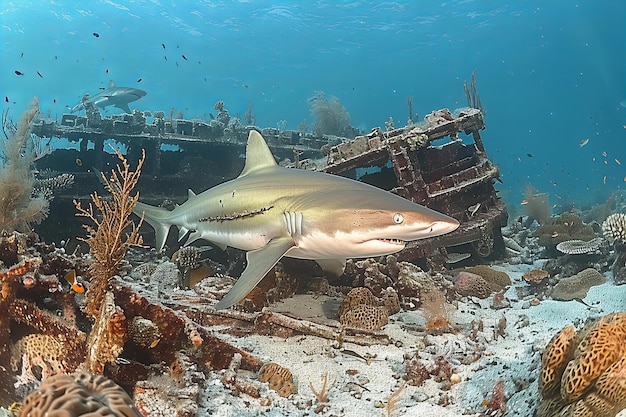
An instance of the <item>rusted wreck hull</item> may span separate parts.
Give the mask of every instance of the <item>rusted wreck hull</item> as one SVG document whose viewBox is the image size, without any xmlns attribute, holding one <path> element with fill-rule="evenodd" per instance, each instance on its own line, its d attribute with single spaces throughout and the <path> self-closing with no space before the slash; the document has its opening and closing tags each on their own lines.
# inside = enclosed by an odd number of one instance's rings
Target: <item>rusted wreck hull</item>
<svg viewBox="0 0 626 417">
<path fill-rule="evenodd" d="M 385 132 L 376 128 L 369 134 L 357 137 L 352 141 L 331 147 L 325 172 L 357 178 L 389 190 L 408 199 L 439 211 L 459 220 L 461 225 L 455 232 L 439 237 L 410 242 L 399 256 L 400 260 L 412 260 L 432 255 L 437 248 L 445 247 L 452 251 L 466 251 L 482 259 L 498 253 L 503 247 L 500 228 L 506 225 L 508 216 L 505 204 L 499 199 L 493 183 L 499 179 L 499 170 L 487 157 L 480 133 L 485 127 L 482 113 L 477 109 L 467 108 L 454 117 L 447 109 L 436 111 L 427 116 L 424 124 L 409 126 Z M 359 176 L 359 168 L 377 172 Z"/>
</svg>

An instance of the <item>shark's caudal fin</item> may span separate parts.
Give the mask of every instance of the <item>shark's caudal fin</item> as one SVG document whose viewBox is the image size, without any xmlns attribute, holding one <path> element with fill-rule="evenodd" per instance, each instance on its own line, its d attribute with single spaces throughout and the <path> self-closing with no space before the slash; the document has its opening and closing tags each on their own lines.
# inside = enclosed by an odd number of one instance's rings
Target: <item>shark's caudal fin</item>
<svg viewBox="0 0 626 417">
<path fill-rule="evenodd" d="M 294 240 L 290 237 L 283 237 L 273 239 L 264 247 L 246 253 L 247 264 L 246 268 L 231 290 L 216 304 L 215 309 L 221 309 L 228 308 L 243 299 L 265 276 L 270 270 L 283 256 L 286 252 L 294 246 Z"/>
<path fill-rule="evenodd" d="M 276 161 L 269 148 L 266 142 L 260 133 L 254 130 L 250 130 L 249 136 L 246 148 L 246 159 L 244 168 L 239 177 L 242 177 L 248 175 L 254 171 L 268 167 L 277 166 Z"/>
<path fill-rule="evenodd" d="M 149 223 L 155 230 L 156 244 L 156 248 L 160 251 L 163 249 L 168 235 L 171 224 L 168 220 L 170 216 L 170 211 L 159 207 L 155 207 L 144 203 L 137 202 L 133 213 L 141 217 L 143 215 L 145 221 Z"/>
</svg>

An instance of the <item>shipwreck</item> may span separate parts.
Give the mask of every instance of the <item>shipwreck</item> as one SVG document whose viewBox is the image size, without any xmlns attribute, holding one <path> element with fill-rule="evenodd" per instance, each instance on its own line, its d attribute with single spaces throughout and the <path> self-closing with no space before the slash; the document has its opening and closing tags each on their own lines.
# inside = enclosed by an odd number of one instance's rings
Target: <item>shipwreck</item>
<svg viewBox="0 0 626 417">
<path fill-rule="evenodd" d="M 479 109 L 465 108 L 453 114 L 447 109 L 437 110 L 426 116 L 423 122 L 385 131 L 379 128 L 353 139 L 294 131 L 243 125 L 238 118 L 223 115 L 210 121 L 165 118 L 164 112 L 142 112 L 102 117 L 96 107 L 87 106 L 87 116 L 64 114 L 59 124 L 56 120 L 39 119 L 32 126 L 32 133 L 42 138 L 66 138 L 76 148 L 55 150 L 53 157 L 42 158 L 38 163 L 38 169 L 73 173 L 79 186 L 61 194 L 51 209 L 67 209 L 74 198 L 87 199 L 92 190 L 101 188 L 98 171 L 105 172 L 117 163 L 112 147 L 122 145 L 129 160 L 138 160 L 145 149 L 146 159 L 139 185 L 143 200 L 154 204 L 181 203 L 187 198 L 187 188 L 200 192 L 238 175 L 243 165 L 242 156 L 249 131 L 254 128 L 262 133 L 278 160 L 297 168 L 319 170 L 364 181 L 456 218 L 462 224 L 458 230 L 445 236 L 410 242 L 400 255 L 400 259 L 424 264 L 428 256 L 437 264 L 453 264 L 471 257 L 476 261 L 502 254 L 503 246 L 500 228 L 507 224 L 507 211 L 493 184 L 500 179 L 498 167 L 488 158 L 480 133 L 485 127 L 483 115 Z M 54 234 L 53 225 L 46 232 Z"/>
</svg>

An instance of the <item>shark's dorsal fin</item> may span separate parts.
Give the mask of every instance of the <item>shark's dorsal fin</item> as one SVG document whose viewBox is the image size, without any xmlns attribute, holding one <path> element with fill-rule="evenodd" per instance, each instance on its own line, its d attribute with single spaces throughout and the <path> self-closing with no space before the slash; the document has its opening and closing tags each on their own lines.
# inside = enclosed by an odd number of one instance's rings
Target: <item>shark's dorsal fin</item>
<svg viewBox="0 0 626 417">
<path fill-rule="evenodd" d="M 255 130 L 251 130 L 249 134 L 246 150 L 246 159 L 244 168 L 239 177 L 242 177 L 248 175 L 256 170 L 268 167 L 277 166 L 276 161 L 269 148 L 265 140 L 261 134 Z"/>
<path fill-rule="evenodd" d="M 196 192 L 195 194 L 191 189 L 188 189 L 188 199 L 192 199 L 191 198 L 196 196 Z"/>
<path fill-rule="evenodd" d="M 115 88 L 115 86 L 116 86 L 114 81 L 112 80 L 110 80 L 109 84 L 109 88 Z"/>
</svg>

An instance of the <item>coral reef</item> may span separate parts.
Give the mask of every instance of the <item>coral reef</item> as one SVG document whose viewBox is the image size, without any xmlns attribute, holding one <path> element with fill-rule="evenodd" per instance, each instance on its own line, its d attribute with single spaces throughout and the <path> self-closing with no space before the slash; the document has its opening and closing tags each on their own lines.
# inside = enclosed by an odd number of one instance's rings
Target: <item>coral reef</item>
<svg viewBox="0 0 626 417">
<path fill-rule="evenodd" d="M 378 262 L 373 259 L 369 259 L 357 261 L 349 260 L 346 265 L 345 275 L 352 278 L 352 287 L 366 287 L 376 296 L 381 296 L 384 289 L 391 287 L 396 291 L 402 308 L 408 310 L 415 310 L 421 306 L 424 294 L 438 288 L 445 288 L 447 282 L 441 274 L 426 272 L 414 264 L 407 262 L 398 262 L 396 255 L 389 255 Z"/>
<path fill-rule="evenodd" d="M 20 411 L 19 417 L 30 417 L 59 416 L 76 417 L 88 415 L 107 417 L 141 417 L 142 415 L 134 405 L 133 401 L 123 389 L 112 381 L 100 375 L 96 376 L 85 373 L 71 375 L 61 374 L 46 379 L 37 390 L 27 396 Z"/>
<path fill-rule="evenodd" d="M 590 321 L 579 331 L 575 332 L 573 326 L 569 326 L 560 331 L 547 346 L 542 356 L 542 370 L 540 384 L 542 400 L 536 413 L 537 417 L 556 416 L 576 416 L 613 417 L 626 406 L 626 327 L 626 313 L 618 312 Z"/>
<path fill-rule="evenodd" d="M 31 167 L 34 162 L 49 151 L 42 149 L 42 142 L 37 138 L 29 134 L 30 126 L 38 112 L 38 100 L 36 97 L 31 104 L 31 108 L 23 113 L 16 127 L 8 120 L 6 112 L 3 114 L 2 123 L 3 136 L 0 141 L 0 230 L 11 232 L 15 230 L 25 232 L 30 230 L 30 225 L 41 221 L 47 217 L 48 211 L 50 194 L 46 194 L 41 188 L 35 188 L 35 177 Z"/>
<path fill-rule="evenodd" d="M 550 249 L 554 248 L 561 242 L 572 240 L 577 240 L 588 241 L 595 238 L 596 235 L 592 227 L 583 223 L 581 219 L 576 214 L 564 213 L 558 217 L 548 219 L 534 232 L 533 236 L 539 237 L 539 244 Z"/>
<path fill-rule="evenodd" d="M 577 299 L 583 299 L 586 295 L 589 289 L 593 286 L 602 284 L 606 281 L 603 275 L 593 268 L 588 268 L 571 277 L 560 279 L 553 289 L 551 294 L 554 299 L 566 301 Z"/>
</svg>

